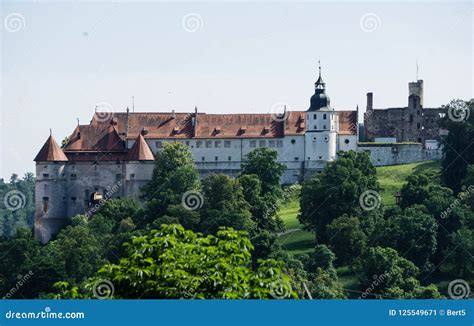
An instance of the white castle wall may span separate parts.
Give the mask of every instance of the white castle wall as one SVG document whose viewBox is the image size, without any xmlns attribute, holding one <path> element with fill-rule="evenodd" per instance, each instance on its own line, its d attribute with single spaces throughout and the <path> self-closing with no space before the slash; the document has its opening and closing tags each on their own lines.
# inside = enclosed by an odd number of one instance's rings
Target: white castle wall
<svg viewBox="0 0 474 326">
<path fill-rule="evenodd" d="M 405 164 L 429 160 L 437 160 L 442 159 L 443 154 L 441 149 L 433 150 L 423 148 L 422 144 L 418 143 L 405 144 L 403 143 L 381 144 L 360 143 L 357 151 L 363 151 L 367 152 L 374 166 L 381 166 Z"/>
</svg>

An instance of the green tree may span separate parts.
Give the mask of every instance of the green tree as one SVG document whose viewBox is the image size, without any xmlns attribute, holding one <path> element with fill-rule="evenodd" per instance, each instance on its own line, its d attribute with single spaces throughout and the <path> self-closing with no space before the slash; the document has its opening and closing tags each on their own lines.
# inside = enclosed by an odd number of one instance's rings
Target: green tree
<svg viewBox="0 0 474 326">
<path fill-rule="evenodd" d="M 15 174 L 12 175 L 9 183 L 4 183 L 2 178 L 0 185 L 0 236 L 10 237 L 13 236 L 18 228 L 28 228 L 32 227 L 34 221 L 35 205 L 34 197 L 35 181 L 33 173 L 26 173 L 24 177 L 21 179 Z"/>
<path fill-rule="evenodd" d="M 262 184 L 257 175 L 251 174 L 246 174 L 239 176 L 238 181 L 242 186 L 244 198 L 250 206 L 250 211 L 252 215 L 252 218 L 255 223 L 258 230 L 266 230 L 274 232 L 284 230 L 284 224 L 280 217 L 277 214 L 278 207 L 276 198 L 274 198 L 272 194 L 263 194 L 262 189 Z"/>
<path fill-rule="evenodd" d="M 338 281 L 337 277 L 335 277 L 330 273 L 326 271 L 321 268 L 317 268 L 314 274 L 313 280 L 310 284 L 310 291 L 314 299 L 343 299 L 347 298 L 347 297 L 341 283 Z"/>
<path fill-rule="evenodd" d="M 431 293 L 433 299 L 441 297 L 435 285 L 430 285 L 426 287 L 421 286 L 419 281 L 415 278 L 419 275 L 419 269 L 410 261 L 400 256 L 395 249 L 381 247 L 371 247 L 358 258 L 355 264 L 355 268 L 361 273 L 362 277 L 361 289 L 372 296 L 378 297 L 401 298 L 426 298 L 427 293 Z"/>
<path fill-rule="evenodd" d="M 428 215 L 425 206 L 418 205 L 406 209 L 397 214 L 392 216 L 386 221 L 381 234 L 376 241 L 379 245 L 396 249 L 401 255 L 417 265 L 420 268 L 426 271 L 432 267 L 431 258 L 435 252 L 437 244 L 437 225 L 436 221 L 432 216 Z"/>
<path fill-rule="evenodd" d="M 264 230 L 255 234 L 251 239 L 252 245 L 254 246 L 254 250 L 252 254 L 252 261 L 254 267 L 258 266 L 258 261 L 262 259 L 267 259 L 273 257 L 277 254 L 281 252 L 282 248 L 277 239 L 277 235 L 268 231 Z"/>
<path fill-rule="evenodd" d="M 221 227 L 231 227 L 238 230 L 244 230 L 249 231 L 254 228 L 254 224 L 251 218 L 250 207 L 245 200 L 240 183 L 236 180 L 222 174 L 217 174 L 206 177 L 202 182 L 202 187 L 204 198 L 204 202 L 201 211 L 201 230 L 204 232 L 215 233 Z"/>
<path fill-rule="evenodd" d="M 471 147 L 474 141 L 474 100 L 468 100 L 470 101 L 454 100 L 444 107 L 447 109 L 448 113 L 440 123 L 441 127 L 448 130 L 448 135 L 444 137 L 443 142 L 444 158 L 442 164 L 442 171 L 441 178 L 444 184 L 450 188 L 457 194 L 461 189 L 461 182 L 467 175 L 467 169 L 469 164 L 474 164 L 474 152 Z"/>
<path fill-rule="evenodd" d="M 331 276 L 336 277 L 337 273 L 334 267 L 334 261 L 336 260 L 336 256 L 327 246 L 322 244 L 317 244 L 314 249 L 307 257 L 304 261 L 305 265 L 305 269 L 311 274 L 316 274 L 317 269 L 319 268 L 329 273 Z"/>
<path fill-rule="evenodd" d="M 338 160 L 328 163 L 323 171 L 304 183 L 301 192 L 299 221 L 303 224 L 310 230 L 314 231 L 318 239 L 323 243 L 327 243 L 330 236 L 326 231 L 328 225 L 335 219 L 345 214 L 350 215 L 357 216 L 361 215 L 360 199 L 362 194 L 369 189 L 375 191 L 379 191 L 379 185 L 377 180 L 376 171 L 367 153 L 350 151 L 348 152 L 340 152 Z"/>
<path fill-rule="evenodd" d="M 329 234 L 331 235 L 328 241 L 333 252 L 336 254 L 337 260 L 340 264 L 347 264 L 351 263 L 353 259 L 357 257 L 365 250 L 367 242 L 367 236 L 362 230 L 358 217 L 348 217 L 347 215 L 343 215 L 330 223 L 327 229 Z"/>
<path fill-rule="evenodd" d="M 474 210 L 474 164 L 472 164 L 468 166 L 466 177 L 462 180 L 461 185 L 461 190 L 462 190 L 465 197 L 467 203 L 470 207 L 473 212 Z"/>
<path fill-rule="evenodd" d="M 93 234 L 84 217 L 78 216 L 73 218 L 73 225 L 68 226 L 61 230 L 56 239 L 48 245 L 54 250 L 58 264 L 62 264 L 69 280 L 76 282 L 80 282 L 91 275 L 101 266 L 106 262 L 103 258 L 103 248 L 98 240 Z"/>
<path fill-rule="evenodd" d="M 281 177 L 286 168 L 285 164 L 277 162 L 278 154 L 274 149 L 264 148 L 258 148 L 249 153 L 241 165 L 241 175 L 257 175 L 261 182 L 262 191 L 262 195 L 270 194 L 278 198 L 280 198 L 282 194 L 281 185 Z"/>
<path fill-rule="evenodd" d="M 12 288 L 16 289 L 16 285 L 20 277 L 31 272 L 38 272 L 36 268 L 38 258 L 41 254 L 41 247 L 38 241 L 37 241 L 32 237 L 31 230 L 23 228 L 19 228 L 15 234 L 10 239 L 2 238 L 0 240 L 0 252 L 2 252 L 2 258 L 0 261 L 0 283 L 2 296 L 10 292 Z M 15 293 L 10 298 L 21 298 L 20 293 L 25 297 L 30 297 L 31 289 L 37 285 L 30 282 L 27 286 L 22 288 L 21 292 Z"/>
<path fill-rule="evenodd" d="M 198 173 L 193 160 L 192 155 L 188 148 L 180 142 L 165 143 L 163 149 L 156 154 L 155 163 L 155 167 L 153 171 L 152 178 L 146 186 L 142 189 L 147 201 L 145 212 L 145 219 L 144 223 L 151 223 L 154 219 L 168 215 L 168 207 L 181 204 L 184 195 L 187 191 L 199 189 L 199 182 Z"/>
<path fill-rule="evenodd" d="M 428 198 L 429 194 L 428 185 L 429 187 L 429 180 L 427 176 L 422 174 L 412 174 L 407 177 L 407 183 L 403 185 L 400 192 L 401 200 L 400 207 L 405 208 L 415 204 L 421 204 L 424 200 Z"/>
<path fill-rule="evenodd" d="M 97 279 L 107 279 L 114 284 L 116 298 L 216 298 L 225 299 L 262 298 L 272 298 L 283 293 L 285 297 L 296 297 L 290 286 L 290 279 L 281 272 L 281 264 L 273 260 L 262 260 L 256 270 L 251 269 L 251 257 L 252 245 L 245 232 L 238 232 L 231 229 L 221 229 L 215 236 L 211 235 L 205 237 L 185 229 L 179 225 L 163 225 L 160 230 L 153 230 L 143 236 L 134 238 L 131 243 L 127 244 L 127 256 L 123 257 L 118 264 L 109 264 L 102 267 L 95 278 L 91 279 L 88 288 L 91 288 Z"/>
<path fill-rule="evenodd" d="M 450 245 L 444 248 L 443 252 L 445 259 L 442 263 L 441 269 L 444 271 L 461 278 L 468 280 L 474 280 L 474 259 L 470 256 L 474 251 L 474 230 L 464 227 L 450 235 Z"/>
</svg>

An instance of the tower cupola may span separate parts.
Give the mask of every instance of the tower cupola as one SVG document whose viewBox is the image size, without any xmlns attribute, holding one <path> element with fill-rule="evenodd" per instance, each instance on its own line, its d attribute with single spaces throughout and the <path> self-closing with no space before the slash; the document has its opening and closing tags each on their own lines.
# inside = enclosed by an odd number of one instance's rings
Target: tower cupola
<svg viewBox="0 0 474 326">
<path fill-rule="evenodd" d="M 322 78 L 321 73 L 321 66 L 319 61 L 319 77 L 316 82 L 315 85 L 315 92 L 313 96 L 311 97 L 310 102 L 310 106 L 308 110 L 309 111 L 316 111 L 324 108 L 331 109 L 330 104 L 330 99 L 328 95 L 326 93 L 325 85 L 326 85 Z"/>
</svg>

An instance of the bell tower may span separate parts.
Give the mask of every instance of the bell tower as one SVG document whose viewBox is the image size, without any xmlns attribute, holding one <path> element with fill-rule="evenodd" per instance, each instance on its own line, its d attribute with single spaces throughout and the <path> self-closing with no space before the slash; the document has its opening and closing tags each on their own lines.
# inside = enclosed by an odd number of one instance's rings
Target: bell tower
<svg viewBox="0 0 474 326">
<path fill-rule="evenodd" d="M 330 99 L 326 92 L 326 84 L 323 80 L 321 74 L 321 66 L 319 62 L 318 68 L 319 70 L 319 76 L 315 84 L 315 92 L 310 100 L 310 106 L 307 112 L 307 124 L 305 136 L 305 151 L 306 155 L 305 159 L 306 165 L 308 169 L 320 169 L 329 161 L 336 159 L 336 150 L 338 127 L 338 116 L 330 104 Z"/>
</svg>

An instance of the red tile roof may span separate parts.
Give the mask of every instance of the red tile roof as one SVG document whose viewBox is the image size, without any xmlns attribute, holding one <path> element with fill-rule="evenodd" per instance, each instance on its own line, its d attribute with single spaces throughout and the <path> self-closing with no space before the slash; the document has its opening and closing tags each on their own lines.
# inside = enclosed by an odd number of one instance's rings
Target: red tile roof
<svg viewBox="0 0 474 326">
<path fill-rule="evenodd" d="M 64 161 L 68 161 L 68 159 L 64 153 L 58 145 L 52 135 L 50 135 L 45 143 L 35 158 L 34 161 L 39 162 L 45 162 Z"/>
<path fill-rule="evenodd" d="M 306 111 L 288 111 L 284 120 L 281 116 L 276 117 L 269 114 L 215 114 L 197 113 L 197 120 L 195 113 L 175 113 L 169 112 L 147 113 L 128 113 L 122 112 L 112 113 L 105 118 L 98 113 L 94 114 L 90 124 L 77 126 L 64 149 L 64 152 L 71 161 L 105 160 L 122 160 L 128 157 L 150 159 L 153 154 L 143 138 L 148 139 L 180 139 L 199 138 L 203 139 L 214 138 L 277 138 L 287 136 L 304 135 L 306 128 Z M 357 111 L 336 111 L 339 115 L 339 124 L 340 134 L 351 135 L 357 135 Z M 125 141 L 135 139 L 139 140 L 127 151 Z"/>
<path fill-rule="evenodd" d="M 65 152 L 76 151 L 94 152 L 98 151 L 115 152 L 125 151 L 126 149 L 124 140 L 119 135 L 115 126 L 110 124 L 105 126 L 83 125 L 78 125 L 70 137 L 68 142 L 64 149 Z"/>
<path fill-rule="evenodd" d="M 274 117 L 270 114 L 215 114 L 197 113 L 196 128 L 193 127 L 194 113 L 129 113 L 127 118 L 127 113 L 121 112 L 112 114 L 107 122 L 97 113 L 92 117 L 91 126 L 103 126 L 111 123 L 116 123 L 118 133 L 128 139 L 135 139 L 144 127 L 147 131 L 145 138 L 214 138 L 269 138 L 282 137 L 285 135 L 304 135 L 306 111 L 287 111 L 286 128 L 284 122 L 278 117 Z"/>
<path fill-rule="evenodd" d="M 339 134 L 346 135 L 357 135 L 358 121 L 358 115 L 357 111 L 337 111 L 339 114 Z"/>
<path fill-rule="evenodd" d="M 153 161 L 154 157 L 153 153 L 143 137 L 141 133 L 139 135 L 135 142 L 128 152 L 126 157 L 125 160 L 130 161 Z"/>
</svg>

